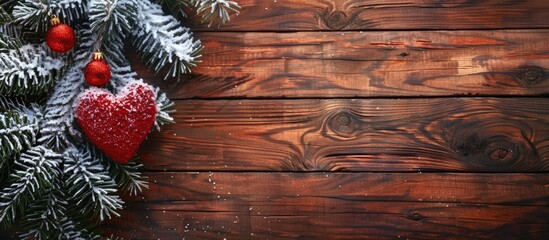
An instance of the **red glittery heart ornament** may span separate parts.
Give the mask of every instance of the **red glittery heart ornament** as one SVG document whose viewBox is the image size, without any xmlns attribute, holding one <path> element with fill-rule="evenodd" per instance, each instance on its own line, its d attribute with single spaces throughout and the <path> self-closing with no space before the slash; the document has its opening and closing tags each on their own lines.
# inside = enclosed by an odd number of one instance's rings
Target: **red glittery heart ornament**
<svg viewBox="0 0 549 240">
<path fill-rule="evenodd" d="M 157 110 L 154 91 L 147 85 L 143 83 L 130 83 L 116 96 L 103 89 L 93 87 L 87 90 L 81 95 L 79 100 L 76 105 L 76 117 L 83 131 L 90 141 L 94 144 L 106 154 L 118 163 L 125 164 L 133 157 L 153 126 Z"/>
</svg>

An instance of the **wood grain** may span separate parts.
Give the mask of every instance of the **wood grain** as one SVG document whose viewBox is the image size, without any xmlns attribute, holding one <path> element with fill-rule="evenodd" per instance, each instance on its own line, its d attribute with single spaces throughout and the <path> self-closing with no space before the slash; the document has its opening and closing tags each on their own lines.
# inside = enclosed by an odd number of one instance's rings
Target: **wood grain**
<svg viewBox="0 0 549 240">
<path fill-rule="evenodd" d="M 407 32 L 308 32 L 286 33 L 202 33 L 198 35 L 205 46 L 201 64 L 193 70 L 192 76 L 179 84 L 175 81 L 163 81 L 147 71 L 144 65 L 134 59 L 133 65 L 144 78 L 160 86 L 174 99 L 202 98 L 309 98 L 403 96 L 499 95 L 532 95 L 549 94 L 549 30 L 508 30 L 504 31 L 429 31 Z"/>
<path fill-rule="evenodd" d="M 194 30 L 209 31 L 300 31 L 323 30 L 369 30 L 373 29 L 386 30 L 450 29 L 491 29 L 514 28 L 549 28 L 549 3 L 544 0 L 485 0 L 481 1 L 459 0 L 442 1 L 438 0 L 371 0 L 367 1 L 356 0 L 240 0 L 237 2 L 242 6 L 241 15 L 234 14 L 230 22 L 218 28 L 208 28 L 207 24 L 201 24 L 194 26 Z M 200 22 L 199 18 L 192 16 L 188 24 L 195 24 Z"/>
<path fill-rule="evenodd" d="M 205 46 L 201 63 L 189 78 L 178 84 L 159 80 L 132 56 L 132 64 L 146 80 L 160 86 L 176 101 L 175 124 L 151 135 L 140 153 L 152 186 L 142 196 L 126 199 L 129 204 L 122 217 L 103 225 L 106 232 L 133 239 L 549 239 L 549 98 L 515 98 L 549 95 L 549 39 L 549 2 L 540 0 L 468 1 L 413 0 L 409 1 L 307 0 L 241 0 L 242 13 L 222 28 L 208 28 L 202 24 L 192 27 Z M 439 173 L 435 171 L 449 171 L 462 173 Z M 414 98 L 424 96 L 442 98 Z"/>
<path fill-rule="evenodd" d="M 151 187 L 141 198 L 128 199 L 128 210 L 123 212 L 123 217 L 103 225 L 108 232 L 134 239 L 322 239 L 395 239 L 399 238 L 427 239 L 545 239 L 549 234 L 549 207 L 549 174 L 502 174 L 366 173 L 227 173 L 223 172 L 207 173 L 167 172 L 163 173 L 150 173 Z"/>
<path fill-rule="evenodd" d="M 153 133 L 142 147 L 140 155 L 148 170 L 225 171 L 446 171 L 493 172 L 530 172 L 549 171 L 549 99 L 532 98 L 435 98 L 431 99 L 361 99 L 297 100 L 176 100 L 175 124 L 166 126 L 160 133 Z"/>
</svg>

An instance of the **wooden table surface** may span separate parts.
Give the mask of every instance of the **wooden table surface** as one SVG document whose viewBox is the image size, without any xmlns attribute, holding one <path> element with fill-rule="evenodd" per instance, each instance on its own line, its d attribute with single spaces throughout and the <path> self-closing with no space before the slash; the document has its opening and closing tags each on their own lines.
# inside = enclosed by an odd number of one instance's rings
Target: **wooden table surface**
<svg viewBox="0 0 549 240">
<path fill-rule="evenodd" d="M 126 198 L 127 208 L 120 217 L 102 225 L 107 232 L 132 239 L 504 239 L 549 239 L 549 77 L 549 1 L 543 0 L 448 0 L 239 0 L 243 11 L 224 27 L 214 28 L 194 24 L 192 28 L 205 45 L 202 62 L 188 79 L 178 84 L 155 77 L 134 57 L 134 66 L 146 80 L 162 87 L 176 103 L 175 124 L 164 127 L 163 131 L 152 133 L 140 152 L 151 187 L 140 196 Z M 195 16 L 189 22 L 199 22 Z"/>
</svg>

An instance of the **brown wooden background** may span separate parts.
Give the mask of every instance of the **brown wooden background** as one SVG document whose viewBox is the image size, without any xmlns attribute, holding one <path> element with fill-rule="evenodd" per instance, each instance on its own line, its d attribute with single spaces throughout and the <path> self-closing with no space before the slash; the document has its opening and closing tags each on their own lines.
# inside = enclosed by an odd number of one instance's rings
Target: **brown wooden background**
<svg viewBox="0 0 549 240">
<path fill-rule="evenodd" d="M 140 154 L 151 182 L 150 189 L 140 196 L 126 199 L 127 207 L 122 217 L 105 223 L 103 228 L 112 233 L 132 239 L 482 239 L 549 239 L 549 98 L 549 1 L 543 0 L 447 0 L 239 0 L 243 10 L 230 23 L 218 29 L 194 24 L 193 29 L 204 43 L 203 62 L 184 83 L 165 82 L 155 77 L 135 58 L 134 66 L 144 78 L 162 87 L 176 103 L 175 123 L 150 135 Z"/>
</svg>

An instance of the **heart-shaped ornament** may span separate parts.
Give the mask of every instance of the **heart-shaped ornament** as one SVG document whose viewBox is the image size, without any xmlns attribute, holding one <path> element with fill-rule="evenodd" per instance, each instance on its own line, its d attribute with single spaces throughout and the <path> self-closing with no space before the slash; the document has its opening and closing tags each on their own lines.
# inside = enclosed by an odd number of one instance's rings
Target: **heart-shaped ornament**
<svg viewBox="0 0 549 240">
<path fill-rule="evenodd" d="M 89 139 L 94 144 L 106 154 L 118 163 L 125 164 L 133 157 L 153 126 L 157 112 L 154 90 L 149 86 L 143 83 L 130 83 L 116 96 L 103 89 L 92 87 L 81 94 L 76 105 L 76 117 L 84 133 Z"/>
</svg>

